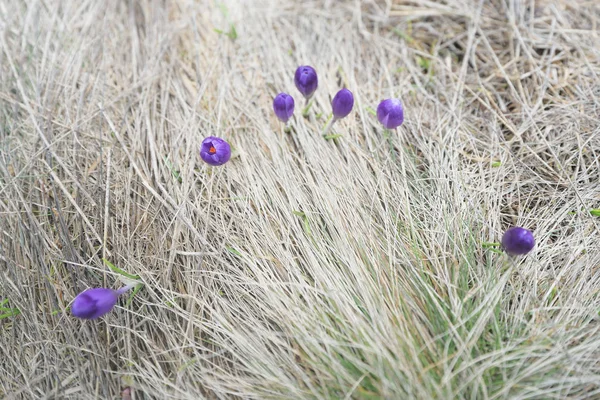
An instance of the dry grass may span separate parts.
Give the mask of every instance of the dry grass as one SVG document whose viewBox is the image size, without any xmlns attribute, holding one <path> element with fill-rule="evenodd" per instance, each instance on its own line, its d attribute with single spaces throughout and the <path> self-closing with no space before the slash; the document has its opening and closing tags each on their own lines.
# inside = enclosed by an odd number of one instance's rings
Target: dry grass
<svg viewBox="0 0 600 400">
<path fill-rule="evenodd" d="M 119 397 L 123 387 L 132 386 L 135 399 L 257 398 L 376 399 L 600 398 L 600 263 L 599 220 L 588 211 L 600 207 L 600 35 L 600 7 L 595 0 L 300 1 L 227 1 L 224 8 L 211 1 L 4 0 L 0 2 L 0 296 L 0 393 L 7 398 L 93 399 Z M 144 289 L 100 321 L 80 321 L 69 316 L 68 304 L 81 289 L 97 286 L 120 287 L 119 276 L 107 268 L 102 257 L 144 280 Z M 533 229 L 539 246 L 528 257 L 512 261 L 484 247 L 513 223 Z M 355 112 L 334 127 L 338 143 L 321 138 L 330 97 L 344 84 L 356 94 Z M 300 117 L 301 97 L 293 85 L 293 70 L 303 63 L 316 67 L 321 83 L 309 119 Z M 369 109 L 391 95 L 404 99 L 407 120 L 398 133 L 386 136 Z M 209 134 L 225 137 L 240 154 L 222 168 L 208 168 L 197 155 L 200 141 Z M 272 97 L 281 90 L 293 94 L 298 105 L 292 134 L 285 134 L 271 112 Z M 227 31 L 233 23 L 238 38 L 215 32 L 214 27 Z"/>
</svg>

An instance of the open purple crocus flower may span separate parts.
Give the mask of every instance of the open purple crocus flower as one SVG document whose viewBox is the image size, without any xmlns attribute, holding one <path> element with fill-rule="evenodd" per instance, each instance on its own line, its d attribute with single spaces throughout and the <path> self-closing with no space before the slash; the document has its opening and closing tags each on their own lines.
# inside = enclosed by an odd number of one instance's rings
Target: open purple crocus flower
<svg viewBox="0 0 600 400">
<path fill-rule="evenodd" d="M 224 140 L 220 138 L 212 136 L 209 136 L 203 140 L 200 150 L 200 155 L 203 160 L 210 165 L 215 166 L 219 166 L 224 164 L 230 159 L 231 155 L 231 149 L 229 144 Z"/>
<path fill-rule="evenodd" d="M 273 104 L 273 108 L 276 115 L 279 120 L 285 123 L 290 119 L 294 112 L 294 101 L 293 97 L 285 93 L 279 93 L 274 99 Z"/>
<path fill-rule="evenodd" d="M 387 129 L 393 130 L 403 124 L 404 118 L 404 113 L 402 104 L 400 100 L 395 98 L 383 100 L 378 106 L 377 111 L 377 117 L 380 123 Z"/>
<path fill-rule="evenodd" d="M 505 232 L 502 238 L 502 242 L 501 243 L 504 250 L 510 255 L 523 255 L 529 253 L 535 245 L 535 240 L 531 231 L 521 227 L 512 227 Z"/>
<path fill-rule="evenodd" d="M 297 88 L 307 100 L 311 98 L 318 86 L 318 79 L 317 74 L 314 68 L 310 66 L 299 66 L 295 72 L 294 81 Z"/>
<path fill-rule="evenodd" d="M 133 287 L 134 286 L 126 286 L 118 290 L 114 290 L 105 288 L 96 288 L 88 289 L 76 296 L 71 306 L 71 313 L 76 317 L 84 319 L 96 319 L 110 312 L 116 304 L 119 296 Z"/>
<path fill-rule="evenodd" d="M 354 98 L 352 92 L 347 89 L 348 88 L 343 88 L 335 95 L 332 101 L 332 105 L 334 120 L 338 120 L 343 118 L 347 116 L 352 110 L 354 103 Z"/>
</svg>

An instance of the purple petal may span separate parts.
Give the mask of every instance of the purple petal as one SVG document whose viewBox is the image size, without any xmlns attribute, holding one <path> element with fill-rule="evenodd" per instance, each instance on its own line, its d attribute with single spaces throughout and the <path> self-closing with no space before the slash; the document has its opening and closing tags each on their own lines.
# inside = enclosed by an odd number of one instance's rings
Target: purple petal
<svg viewBox="0 0 600 400">
<path fill-rule="evenodd" d="M 293 114 L 295 105 L 293 97 L 285 93 L 279 93 L 275 98 L 273 102 L 273 108 L 276 115 L 279 120 L 285 123 L 289 120 Z"/>
<path fill-rule="evenodd" d="M 529 253 L 535 245 L 535 239 L 531 231 L 521 227 L 512 227 L 505 232 L 502 238 L 502 246 L 507 253 L 511 255 L 521 255 Z"/>
<path fill-rule="evenodd" d="M 404 119 L 403 107 L 400 99 L 393 99 L 388 99 L 384 100 L 378 105 L 377 112 L 377 117 L 380 122 L 385 128 L 390 130 L 395 129 L 403 123 Z"/>
<path fill-rule="evenodd" d="M 310 66 L 299 66 L 295 72 L 294 81 L 297 88 L 303 95 L 307 100 L 313 95 L 316 90 L 318 86 L 318 77 L 316 72 L 314 68 Z"/>
<path fill-rule="evenodd" d="M 230 159 L 231 155 L 231 149 L 229 144 L 224 140 L 220 138 L 212 136 L 209 136 L 203 140 L 200 149 L 200 155 L 203 160 L 208 164 L 214 166 L 219 166 L 224 164 Z"/>
<path fill-rule="evenodd" d="M 332 102 L 333 115 L 336 120 L 341 119 L 347 116 L 352 110 L 354 103 L 354 98 L 352 92 L 345 88 L 337 93 L 333 99 Z"/>
<path fill-rule="evenodd" d="M 101 288 L 92 288 L 80 293 L 74 300 L 71 306 L 71 311 L 74 316 L 85 319 L 95 319 L 100 317 L 111 311 L 117 302 L 118 298 L 117 292 L 111 289 Z"/>
</svg>

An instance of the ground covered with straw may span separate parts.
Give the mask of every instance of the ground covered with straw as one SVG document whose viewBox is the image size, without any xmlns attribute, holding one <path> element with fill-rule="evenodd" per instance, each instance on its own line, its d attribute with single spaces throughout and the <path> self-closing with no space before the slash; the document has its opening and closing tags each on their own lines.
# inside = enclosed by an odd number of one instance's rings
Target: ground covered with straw
<svg viewBox="0 0 600 400">
<path fill-rule="evenodd" d="M 10 399 L 230 399 L 527 399 L 600 398 L 600 122 L 600 6 L 594 0 L 292 1 L 66 1 L 2 0 L 0 8 L 0 396 Z M 103 318 L 89 322 L 72 317 L 69 307 L 76 294 L 89 287 L 119 288 L 132 276 L 144 284 Z M 533 230 L 537 244 L 528 256 L 510 258 L 496 246 L 505 230 L 514 224 Z M 222 136 L 235 148 L 231 161 L 217 168 L 203 163 L 197 150 L 205 136 Z M 317 70 L 320 85 L 306 118 L 301 115 L 304 103 L 292 80 L 297 66 L 309 64 Z M 405 123 L 395 132 L 385 132 L 372 112 L 382 99 L 398 96 L 405 106 Z M 356 99 L 353 112 L 323 137 L 332 96 L 342 87 L 350 88 Z M 272 100 L 281 91 L 295 96 L 297 107 L 288 133 L 273 114 Z"/>
</svg>

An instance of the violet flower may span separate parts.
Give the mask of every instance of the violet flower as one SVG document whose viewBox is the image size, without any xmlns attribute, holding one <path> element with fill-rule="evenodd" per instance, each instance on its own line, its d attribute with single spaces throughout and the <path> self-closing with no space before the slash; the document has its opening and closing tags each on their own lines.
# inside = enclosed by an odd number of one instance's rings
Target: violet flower
<svg viewBox="0 0 600 400">
<path fill-rule="evenodd" d="M 318 86 L 318 79 L 317 74 L 314 68 L 310 66 L 299 66 L 295 72 L 294 81 L 297 88 L 308 101 L 312 96 L 316 90 Z"/>
<path fill-rule="evenodd" d="M 335 95 L 332 101 L 332 105 L 334 120 L 338 120 L 343 118 L 347 116 L 352 110 L 354 103 L 354 98 L 352 92 L 347 89 L 348 88 L 343 88 Z"/>
<path fill-rule="evenodd" d="M 286 124 L 293 114 L 294 110 L 294 101 L 293 97 L 285 93 L 279 93 L 274 99 L 273 104 L 273 108 L 276 115 L 279 120 Z"/>
<path fill-rule="evenodd" d="M 512 227 L 504 233 L 501 243 L 504 250 L 510 255 L 523 255 L 529 253 L 535 245 L 535 240 L 531 231 L 521 227 Z"/>
<path fill-rule="evenodd" d="M 219 166 L 224 164 L 230 159 L 231 155 L 231 149 L 229 144 L 224 140 L 220 138 L 212 136 L 209 136 L 203 140 L 200 150 L 200 155 L 203 160 L 208 164 L 214 166 Z"/>
<path fill-rule="evenodd" d="M 71 305 L 71 312 L 73 316 L 84 319 L 96 319 L 110 312 L 116 304 L 119 296 L 133 287 L 128 285 L 118 290 L 114 290 L 105 288 L 96 288 L 88 289 L 76 296 Z"/>
<path fill-rule="evenodd" d="M 377 117 L 380 123 L 387 129 L 393 130 L 403 124 L 404 118 L 404 113 L 402 104 L 400 100 L 395 98 L 383 100 L 378 106 L 377 111 Z"/>
</svg>

